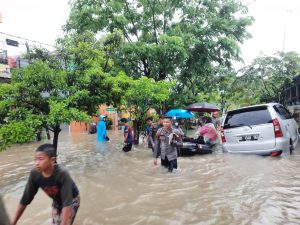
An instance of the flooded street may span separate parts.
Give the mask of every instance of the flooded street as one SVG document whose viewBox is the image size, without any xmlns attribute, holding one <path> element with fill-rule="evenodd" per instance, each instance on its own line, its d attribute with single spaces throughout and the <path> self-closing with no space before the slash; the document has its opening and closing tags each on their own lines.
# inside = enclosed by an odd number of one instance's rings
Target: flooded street
<svg viewBox="0 0 300 225">
<path fill-rule="evenodd" d="M 109 131 L 110 142 L 102 143 L 97 143 L 95 135 L 89 135 L 85 133 L 71 133 L 64 131 L 60 134 L 58 150 L 59 157 L 57 162 L 68 168 L 80 191 L 81 203 L 74 225 L 91 225 L 106 224 L 110 225 L 145 224 L 168 224 L 172 225 L 189 224 L 220 225 L 267 224 L 300 224 L 300 148 L 296 149 L 293 155 L 275 158 L 255 156 L 246 156 L 225 154 L 219 151 L 212 154 L 178 158 L 179 170 L 175 173 L 170 174 L 153 165 L 152 153 L 150 149 L 140 146 L 135 146 L 131 152 L 125 153 L 121 151 L 123 137 L 121 131 Z M 15 146 L 6 151 L 0 152 L 0 193 L 3 197 L 8 213 L 12 217 L 22 194 L 26 180 L 33 165 L 33 152 L 40 143 L 32 143 L 27 145 Z M 18 224 L 31 225 L 45 225 L 51 224 L 51 200 L 40 190 L 30 206 L 27 209 Z"/>
</svg>

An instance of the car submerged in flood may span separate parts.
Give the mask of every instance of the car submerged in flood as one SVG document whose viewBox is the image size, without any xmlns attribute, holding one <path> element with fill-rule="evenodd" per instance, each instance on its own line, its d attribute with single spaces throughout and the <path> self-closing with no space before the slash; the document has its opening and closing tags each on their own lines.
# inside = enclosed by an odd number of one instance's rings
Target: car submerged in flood
<svg viewBox="0 0 300 225">
<path fill-rule="evenodd" d="M 221 133 L 222 147 L 224 152 L 235 153 L 253 154 L 277 156 L 283 154 L 291 154 L 298 144 L 299 136 L 297 123 L 290 113 L 283 105 L 276 103 L 269 103 L 267 104 L 255 105 L 241 108 L 230 111 L 228 111 L 223 121 L 221 129 Z"/>
</svg>

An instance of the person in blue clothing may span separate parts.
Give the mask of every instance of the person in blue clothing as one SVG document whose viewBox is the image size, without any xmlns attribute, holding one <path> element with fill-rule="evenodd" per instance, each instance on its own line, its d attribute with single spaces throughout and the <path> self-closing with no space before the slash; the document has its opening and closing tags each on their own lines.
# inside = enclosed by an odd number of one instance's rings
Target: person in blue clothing
<svg viewBox="0 0 300 225">
<path fill-rule="evenodd" d="M 123 147 L 123 151 L 126 152 L 131 151 L 132 147 L 133 139 L 132 130 L 131 126 L 128 125 L 127 120 L 126 118 L 122 118 L 121 121 L 123 127 L 124 125 L 124 140 L 125 146 Z"/>
<path fill-rule="evenodd" d="M 106 127 L 105 118 L 103 115 L 100 115 L 100 119 L 97 126 L 97 140 L 100 142 L 104 141 L 108 141 L 109 139 L 107 135 Z"/>
</svg>

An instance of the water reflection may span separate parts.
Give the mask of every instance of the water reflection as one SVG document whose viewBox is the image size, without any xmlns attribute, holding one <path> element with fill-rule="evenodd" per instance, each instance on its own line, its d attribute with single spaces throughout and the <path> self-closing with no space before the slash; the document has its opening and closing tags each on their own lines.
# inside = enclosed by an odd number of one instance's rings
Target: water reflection
<svg viewBox="0 0 300 225">
<path fill-rule="evenodd" d="M 108 143 L 106 142 L 97 142 L 96 147 L 96 152 L 101 154 L 104 155 L 107 153 L 108 147 Z"/>
<path fill-rule="evenodd" d="M 152 150 L 139 146 L 134 146 L 131 152 L 126 153 L 122 152 L 123 138 L 121 131 L 109 131 L 110 142 L 97 143 L 96 136 L 83 133 L 74 133 L 62 132 L 59 144 L 59 163 L 67 167 L 80 189 L 82 201 L 75 224 L 80 225 L 117 224 L 212 224 L 299 224 L 300 196 L 300 173 L 299 168 L 300 156 L 298 148 L 294 155 L 276 158 L 253 156 L 246 156 L 223 154 L 220 150 L 210 155 L 178 158 L 179 172 L 170 174 L 152 164 Z M 0 153 L 1 164 L 0 169 L 1 176 L 0 185 L 0 192 L 3 196 L 10 215 L 14 213 L 30 169 L 33 165 L 33 151 L 39 143 L 33 143 L 26 145 L 13 147 L 8 151 Z M 20 224 L 33 225 L 50 224 L 51 212 L 50 208 L 51 202 L 41 191 L 22 217 Z"/>
</svg>

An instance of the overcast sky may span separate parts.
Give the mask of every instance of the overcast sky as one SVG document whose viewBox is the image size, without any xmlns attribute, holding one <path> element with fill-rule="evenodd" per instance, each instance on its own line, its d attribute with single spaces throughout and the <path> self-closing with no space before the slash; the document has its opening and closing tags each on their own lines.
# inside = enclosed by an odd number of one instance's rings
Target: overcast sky
<svg viewBox="0 0 300 225">
<path fill-rule="evenodd" d="M 300 46 L 299 42 L 300 38 L 300 0 L 255 0 L 257 1 L 249 0 L 243 0 L 244 3 L 248 4 L 249 12 L 255 19 L 254 24 L 247 29 L 252 34 L 252 38 L 248 40 L 241 46 L 242 56 L 246 64 L 248 64 L 262 52 L 268 55 L 272 55 L 277 51 L 295 51 L 300 53 Z"/>
<path fill-rule="evenodd" d="M 300 38 L 300 0 L 242 0 L 244 4 L 248 4 L 250 14 L 256 19 L 252 26 L 247 29 L 254 36 L 241 46 L 242 56 L 247 65 L 262 52 L 270 56 L 277 51 L 295 51 L 300 53 L 300 46 L 299 42 Z M 0 32 L 2 32 L 53 45 L 56 38 L 60 35 L 62 35 L 61 26 L 65 24 L 69 14 L 68 0 L 0 0 L 0 11 L 2 14 L 2 23 L 0 23 Z M 16 39 L 0 33 L 0 48 L 8 48 L 8 53 L 12 55 L 18 53 L 20 49 L 24 50 L 24 46 L 18 49 L 13 47 L 7 47 L 4 42 L 5 38 Z"/>
</svg>

